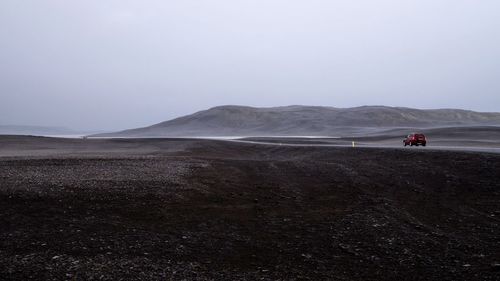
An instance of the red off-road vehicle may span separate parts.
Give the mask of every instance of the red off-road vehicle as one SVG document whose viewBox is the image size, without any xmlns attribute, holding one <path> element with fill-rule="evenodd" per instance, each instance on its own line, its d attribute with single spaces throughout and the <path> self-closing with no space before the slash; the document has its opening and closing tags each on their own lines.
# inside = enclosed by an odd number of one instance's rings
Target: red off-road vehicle
<svg viewBox="0 0 500 281">
<path fill-rule="evenodd" d="M 403 140 L 404 146 L 410 145 L 411 146 L 417 146 L 419 145 L 426 146 L 426 138 L 424 134 L 421 134 L 415 133 L 409 135 Z"/>
</svg>

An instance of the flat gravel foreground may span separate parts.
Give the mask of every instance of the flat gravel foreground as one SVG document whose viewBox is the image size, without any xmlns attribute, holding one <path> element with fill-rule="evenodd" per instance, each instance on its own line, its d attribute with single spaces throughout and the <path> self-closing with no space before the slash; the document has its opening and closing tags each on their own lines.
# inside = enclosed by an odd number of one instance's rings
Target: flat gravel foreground
<svg viewBox="0 0 500 281">
<path fill-rule="evenodd" d="M 31 156 L 25 151 L 16 156 L 15 151 L 8 151 L 9 157 L 0 157 L 0 280 L 500 280 L 500 154 L 434 151 L 355 148 L 277 147 L 215 141 L 136 140 L 117 142 L 95 141 L 95 147 L 73 141 L 68 145 L 43 139 L 43 149 L 51 148 L 51 154 L 37 146 L 36 155 Z M 33 147 L 36 139 L 23 145 Z"/>
</svg>

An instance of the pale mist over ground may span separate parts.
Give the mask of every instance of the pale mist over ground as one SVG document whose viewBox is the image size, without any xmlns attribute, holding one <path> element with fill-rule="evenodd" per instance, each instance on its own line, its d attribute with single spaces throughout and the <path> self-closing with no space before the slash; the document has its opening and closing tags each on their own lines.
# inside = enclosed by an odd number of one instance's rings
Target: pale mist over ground
<svg viewBox="0 0 500 281">
<path fill-rule="evenodd" d="M 500 71 L 500 1 L 293 1 L 286 0 L 258 1 L 23 1 L 5 0 L 0 3 L 0 125 L 18 125 L 64 127 L 79 131 L 107 130 L 112 131 L 146 126 L 215 106 L 230 104 L 264 107 L 292 105 L 309 105 L 343 107 L 370 105 L 400 106 L 426 109 L 433 108 L 459 108 L 480 111 L 500 111 L 500 82 L 497 78 Z"/>
</svg>

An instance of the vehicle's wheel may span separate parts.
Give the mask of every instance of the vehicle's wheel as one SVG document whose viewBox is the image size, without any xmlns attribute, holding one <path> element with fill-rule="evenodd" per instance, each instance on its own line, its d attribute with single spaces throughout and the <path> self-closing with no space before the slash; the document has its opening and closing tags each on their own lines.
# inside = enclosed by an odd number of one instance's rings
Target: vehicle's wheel
<svg viewBox="0 0 500 281">
<path fill-rule="evenodd" d="M 425 142 L 423 145 L 422 143 L 422 146 L 426 146 Z"/>
</svg>

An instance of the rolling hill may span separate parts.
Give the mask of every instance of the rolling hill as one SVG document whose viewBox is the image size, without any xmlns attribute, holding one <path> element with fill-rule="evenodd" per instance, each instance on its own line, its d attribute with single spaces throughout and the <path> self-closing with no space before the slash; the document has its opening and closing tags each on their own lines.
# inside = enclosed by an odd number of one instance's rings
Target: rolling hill
<svg viewBox="0 0 500 281">
<path fill-rule="evenodd" d="M 93 135 L 92 137 L 167 137 L 252 136 L 336 136 L 347 133 L 368 132 L 382 128 L 405 127 L 419 128 L 461 126 L 494 125 L 500 125 L 500 113 L 488 113 L 457 109 L 440 109 L 426 110 L 398 107 L 374 106 L 366 106 L 350 108 L 341 108 L 314 106 L 293 106 L 262 108 L 229 105 L 216 107 L 185 116 L 146 127 L 111 133 Z"/>
</svg>

